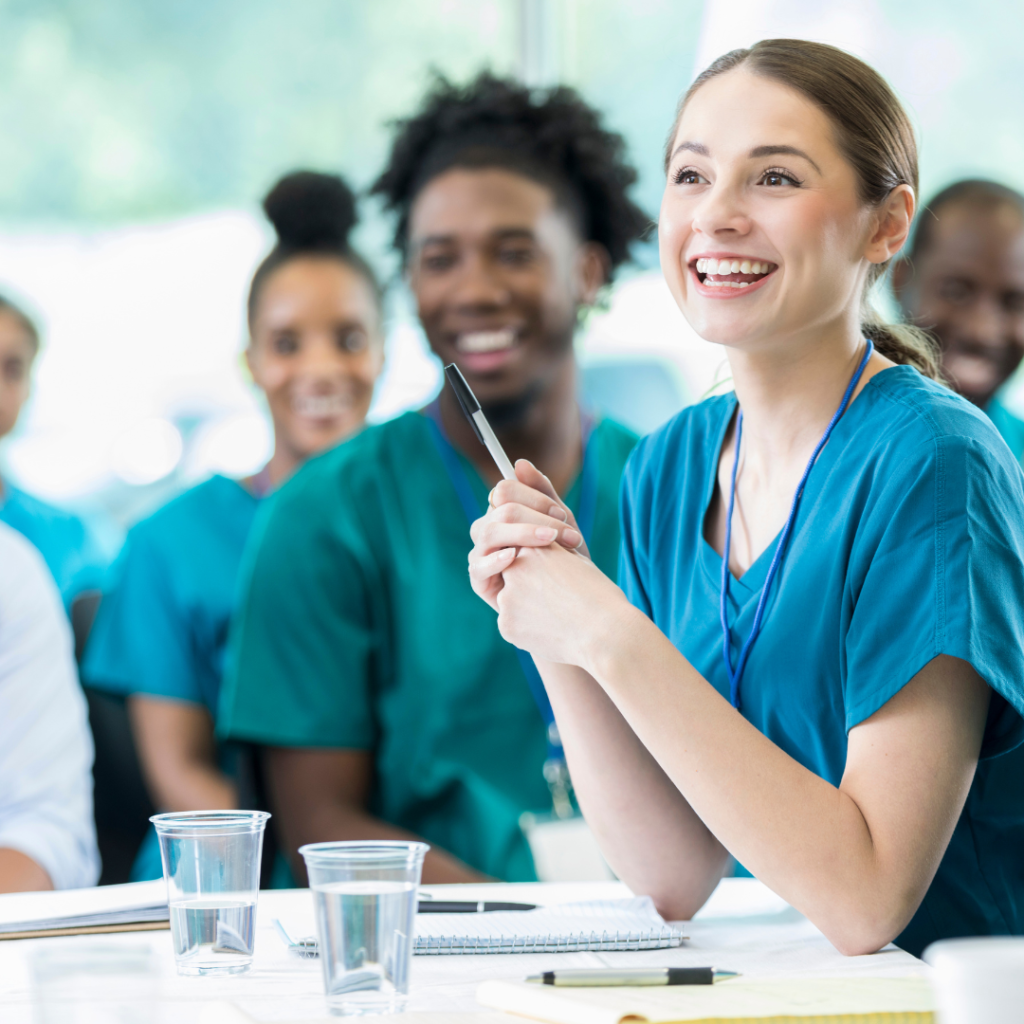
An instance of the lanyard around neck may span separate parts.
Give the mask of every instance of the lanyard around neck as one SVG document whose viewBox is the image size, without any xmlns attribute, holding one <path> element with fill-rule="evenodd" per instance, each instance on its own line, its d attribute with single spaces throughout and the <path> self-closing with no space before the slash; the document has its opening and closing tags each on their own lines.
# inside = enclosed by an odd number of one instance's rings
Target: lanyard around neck
<svg viewBox="0 0 1024 1024">
<path fill-rule="evenodd" d="M 732 523 L 736 490 L 736 480 L 742 439 L 743 419 L 742 409 L 738 413 L 734 459 L 732 468 L 723 557 L 720 594 L 720 616 L 723 633 L 723 656 L 730 685 L 730 701 L 735 709 L 740 710 L 740 682 L 751 649 L 761 629 L 766 602 L 772 583 L 780 565 L 797 514 L 799 503 L 811 470 L 837 423 L 846 410 L 856 386 L 860 380 L 873 351 L 873 342 L 866 338 L 866 348 L 863 358 L 848 385 L 841 402 L 812 453 L 796 489 L 787 519 L 778 539 L 776 548 L 758 600 L 751 630 L 741 649 L 735 670 L 732 665 L 730 630 L 728 618 L 729 568 Z"/>
</svg>

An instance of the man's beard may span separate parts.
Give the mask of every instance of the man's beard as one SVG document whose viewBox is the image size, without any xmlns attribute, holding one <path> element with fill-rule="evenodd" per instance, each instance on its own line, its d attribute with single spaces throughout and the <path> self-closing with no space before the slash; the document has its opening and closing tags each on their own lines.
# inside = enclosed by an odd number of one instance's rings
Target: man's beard
<svg viewBox="0 0 1024 1024">
<path fill-rule="evenodd" d="M 543 391 L 543 384 L 539 381 L 532 384 L 521 394 L 514 398 L 501 400 L 489 403 L 481 403 L 481 407 L 487 420 L 495 431 L 514 430 L 525 425 L 530 410 Z"/>
</svg>

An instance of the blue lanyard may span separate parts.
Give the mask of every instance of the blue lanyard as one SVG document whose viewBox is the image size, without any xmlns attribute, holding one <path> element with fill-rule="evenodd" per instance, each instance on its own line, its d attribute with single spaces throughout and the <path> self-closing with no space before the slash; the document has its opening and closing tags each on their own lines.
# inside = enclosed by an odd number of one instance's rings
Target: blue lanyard
<svg viewBox="0 0 1024 1024">
<path fill-rule="evenodd" d="M 544 774 L 554 794 L 559 786 L 566 786 L 565 759 L 553 713 L 543 682 L 532 656 L 522 649 L 514 647 L 532 696 L 545 724 L 548 752 L 544 768 Z M 436 399 L 424 409 L 436 448 L 469 522 L 473 522 L 486 511 L 479 503 L 457 452 L 443 431 L 438 400 Z M 582 535 L 589 545 L 596 513 L 597 493 L 597 446 L 590 443 L 594 420 L 592 415 L 581 413 L 581 424 L 583 451 L 580 485 L 580 499 L 576 519 Z"/>
<path fill-rule="evenodd" d="M 861 377 L 873 351 L 873 342 L 866 338 L 866 351 L 846 390 L 839 406 L 814 450 L 798 484 L 785 525 L 780 533 L 776 549 L 760 594 L 750 632 L 742 648 L 734 671 L 731 656 L 730 630 L 728 618 L 729 566 L 732 521 L 734 508 L 737 472 L 742 438 L 743 418 L 742 409 L 738 416 L 734 461 L 731 473 L 731 487 L 728 508 L 722 568 L 720 598 L 720 616 L 723 633 L 723 656 L 730 685 L 730 700 L 735 709 L 740 710 L 740 682 L 751 649 L 761 629 L 767 597 L 783 556 L 797 513 L 799 502 L 811 470 L 837 423 L 847 408 L 854 390 Z"/>
</svg>

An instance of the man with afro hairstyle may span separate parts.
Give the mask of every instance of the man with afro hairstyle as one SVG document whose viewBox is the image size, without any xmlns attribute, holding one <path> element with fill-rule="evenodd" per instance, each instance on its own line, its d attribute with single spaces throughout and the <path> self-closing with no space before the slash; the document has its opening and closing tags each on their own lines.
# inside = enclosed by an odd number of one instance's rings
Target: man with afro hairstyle
<svg viewBox="0 0 1024 1024">
<path fill-rule="evenodd" d="M 531 880 L 537 875 L 520 816 L 565 807 L 556 731 L 548 729 L 546 698 L 532 662 L 500 637 L 493 612 L 476 599 L 468 582 L 469 522 L 481 515 L 500 476 L 446 387 L 428 407 L 367 430 L 306 468 L 277 496 L 252 555 L 250 587 L 237 625 L 235 671 L 221 710 L 228 735 L 263 745 L 277 824 L 291 852 L 304 842 L 422 837 L 432 844 L 424 868 L 424 881 Z M 615 575 L 619 540 L 617 505 L 620 475 L 636 438 L 624 428 L 581 407 L 572 342 L 578 318 L 610 281 L 650 222 L 627 195 L 637 175 L 626 161 L 624 143 L 571 88 L 537 92 L 485 72 L 463 87 L 437 77 L 417 114 L 396 124 L 390 161 L 373 188 L 396 218 L 395 241 L 428 343 L 442 362 L 459 365 L 511 459 L 527 458 L 547 475 L 575 514 L 552 542 L 585 546 L 603 571 Z"/>
</svg>

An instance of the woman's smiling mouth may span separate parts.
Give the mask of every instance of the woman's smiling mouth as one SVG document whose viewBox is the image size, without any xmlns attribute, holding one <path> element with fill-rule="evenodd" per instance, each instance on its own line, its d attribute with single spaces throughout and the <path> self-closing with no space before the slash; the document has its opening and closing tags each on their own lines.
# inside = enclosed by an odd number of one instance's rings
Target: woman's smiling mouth
<svg viewBox="0 0 1024 1024">
<path fill-rule="evenodd" d="M 758 287 L 778 269 L 778 265 L 770 261 L 740 256 L 702 257 L 690 261 L 690 268 L 696 280 L 699 294 L 717 298 L 737 298 Z"/>
</svg>

